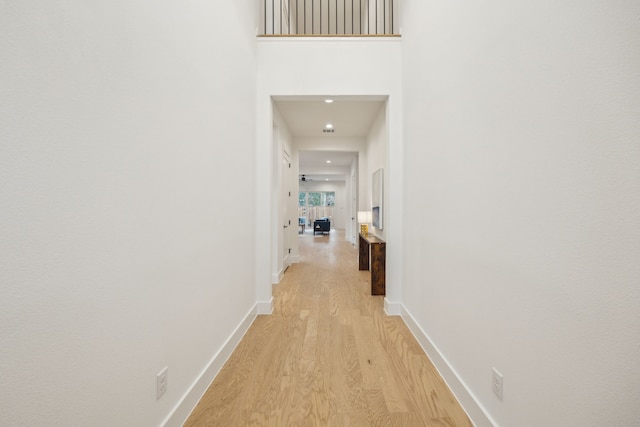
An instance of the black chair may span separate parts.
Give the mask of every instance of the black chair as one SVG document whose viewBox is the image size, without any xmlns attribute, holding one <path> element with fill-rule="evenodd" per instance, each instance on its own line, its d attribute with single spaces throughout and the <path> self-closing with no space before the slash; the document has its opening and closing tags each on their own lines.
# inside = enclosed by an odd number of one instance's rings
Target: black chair
<svg viewBox="0 0 640 427">
<path fill-rule="evenodd" d="M 314 229 L 313 227 L 314 236 L 317 232 L 322 233 L 330 233 L 331 224 L 330 223 L 330 219 L 328 218 L 320 218 L 314 221 Z"/>
</svg>

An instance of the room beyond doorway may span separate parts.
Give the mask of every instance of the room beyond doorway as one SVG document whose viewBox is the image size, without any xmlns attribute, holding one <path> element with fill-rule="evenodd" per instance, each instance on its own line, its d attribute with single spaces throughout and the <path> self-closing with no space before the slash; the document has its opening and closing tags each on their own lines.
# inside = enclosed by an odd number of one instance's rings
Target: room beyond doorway
<svg viewBox="0 0 640 427">
<path fill-rule="evenodd" d="M 334 217 L 334 210 L 336 198 L 336 191 L 314 191 L 312 192 L 300 191 L 298 199 L 298 211 L 299 223 L 311 225 L 317 220 L 321 218 L 327 218 L 330 222 Z"/>
<path fill-rule="evenodd" d="M 279 130 L 271 141 L 272 152 L 271 159 L 277 158 L 283 151 L 291 154 L 291 165 L 281 175 L 272 168 L 270 183 L 277 193 L 271 192 L 271 199 L 276 201 L 281 179 L 292 179 L 291 193 L 290 218 L 282 218 L 281 211 L 272 208 L 271 225 L 271 241 L 279 235 L 279 229 L 288 224 L 287 233 L 299 236 L 302 231 L 300 220 L 304 221 L 304 229 L 310 229 L 315 218 L 329 217 L 331 231 L 343 231 L 342 238 L 355 245 L 358 237 L 357 211 L 368 209 L 371 203 L 371 171 L 389 167 L 388 161 L 390 123 L 394 119 L 388 114 L 390 106 L 388 95 L 372 96 L 332 96 L 333 102 L 327 104 L 328 96 L 278 96 L 270 95 L 271 123 Z M 300 211 L 295 198 L 300 192 L 311 193 L 335 192 L 335 203 L 331 212 L 326 209 L 321 212 Z M 291 263 L 300 262 L 299 239 L 293 239 L 290 254 Z M 282 279 L 282 269 L 271 271 L 273 285 Z M 266 287 L 258 287 L 261 298 L 270 297 Z M 380 227 L 383 240 L 392 227 Z M 348 161 L 340 165 L 342 156 L 350 157 Z M 280 253 L 272 251 L 271 260 Z M 335 168 L 340 166 L 342 170 L 336 172 Z M 265 306 L 271 306 L 265 298 Z M 387 191 L 385 197 L 392 193 Z M 258 230 L 263 230 L 258 224 Z"/>
</svg>

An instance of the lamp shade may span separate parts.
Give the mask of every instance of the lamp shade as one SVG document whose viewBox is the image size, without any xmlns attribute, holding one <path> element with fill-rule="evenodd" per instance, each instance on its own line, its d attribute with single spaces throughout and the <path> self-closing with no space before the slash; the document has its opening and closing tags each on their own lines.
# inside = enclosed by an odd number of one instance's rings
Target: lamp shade
<svg viewBox="0 0 640 427">
<path fill-rule="evenodd" d="M 372 215 L 371 211 L 358 211 L 358 223 L 363 224 L 368 224 L 372 222 Z"/>
</svg>

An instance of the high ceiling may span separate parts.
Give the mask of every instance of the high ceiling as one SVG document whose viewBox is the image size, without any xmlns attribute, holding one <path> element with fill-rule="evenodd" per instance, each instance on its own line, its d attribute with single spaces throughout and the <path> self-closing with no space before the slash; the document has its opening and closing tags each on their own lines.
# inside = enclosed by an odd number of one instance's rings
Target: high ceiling
<svg viewBox="0 0 640 427">
<path fill-rule="evenodd" d="M 310 97 L 278 97 L 274 98 L 275 105 L 283 118 L 293 137 L 319 137 L 323 138 L 352 137 L 366 137 L 377 114 L 387 98 L 380 96 L 354 97 L 308 96 Z M 304 174 L 308 181 L 344 181 L 349 172 L 351 163 L 358 153 L 320 150 L 300 151 L 300 174 Z M 332 130 L 327 132 L 326 124 L 332 124 Z M 326 103 L 324 99 L 332 99 L 333 103 Z"/>
</svg>

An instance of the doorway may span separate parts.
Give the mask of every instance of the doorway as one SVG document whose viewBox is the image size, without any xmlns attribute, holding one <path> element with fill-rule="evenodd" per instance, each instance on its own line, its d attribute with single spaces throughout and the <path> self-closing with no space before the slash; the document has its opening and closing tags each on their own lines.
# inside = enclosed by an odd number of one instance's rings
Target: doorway
<svg viewBox="0 0 640 427">
<path fill-rule="evenodd" d="M 371 198 L 370 193 L 371 180 L 370 171 L 382 168 L 388 170 L 401 171 L 397 164 L 401 162 L 401 145 L 392 148 L 390 144 L 390 122 L 398 124 L 397 116 L 389 114 L 390 105 L 388 96 L 352 96 L 335 99 L 333 104 L 326 104 L 325 97 L 315 96 L 301 97 L 297 96 L 283 97 L 269 96 L 269 115 L 281 130 L 273 133 L 272 147 L 284 145 L 276 141 L 283 137 L 289 149 L 293 178 L 288 189 L 282 181 L 285 164 L 281 151 L 265 153 L 258 143 L 258 177 L 265 175 L 265 154 L 269 159 L 271 174 L 276 180 L 271 188 L 271 202 L 279 208 L 271 210 L 270 222 L 271 238 L 282 242 L 282 246 L 272 246 L 271 257 L 286 260 L 288 264 L 298 261 L 298 226 L 299 191 L 316 192 L 320 188 L 303 188 L 317 186 L 331 178 L 323 176 L 334 162 L 326 154 L 351 152 L 355 155 L 342 172 L 340 196 L 342 203 L 334 205 L 332 227 L 337 226 L 345 232 L 341 236 L 352 243 L 358 239 L 357 211 L 370 209 Z M 271 289 L 264 286 L 264 263 L 257 259 L 257 293 L 259 300 L 269 307 L 272 294 Z M 258 226 L 257 257 L 264 256 L 265 243 L 261 229 L 267 219 L 258 216 Z M 304 169 L 303 154 L 313 152 L 319 156 L 313 169 Z M 288 235 L 283 229 L 292 230 L 294 237 L 294 254 L 289 253 Z M 285 206 L 282 194 L 289 194 L 290 187 L 294 204 Z M 388 240 L 394 228 L 385 226 L 383 238 Z M 394 199 L 401 198 L 402 191 L 388 191 L 385 197 L 392 193 Z M 389 262 L 388 273 L 397 271 L 395 263 Z M 398 173 L 385 174 L 385 182 L 391 177 L 401 178 Z M 400 205 L 397 201 L 384 204 L 398 206 L 394 211 L 399 213 Z M 331 114 L 331 108 L 338 106 L 339 114 Z M 386 219 L 396 223 L 400 215 L 392 219 L 390 214 Z M 292 217 L 291 227 L 288 218 L 282 223 L 285 214 Z M 264 188 L 258 178 L 258 188 Z M 397 179 L 395 186 L 401 183 L 401 179 Z M 399 132 L 395 139 L 401 141 Z M 401 235 L 394 232 L 397 238 L 401 239 Z M 258 200 L 265 200 L 259 195 Z M 395 230 L 402 230 L 396 226 Z"/>
</svg>

